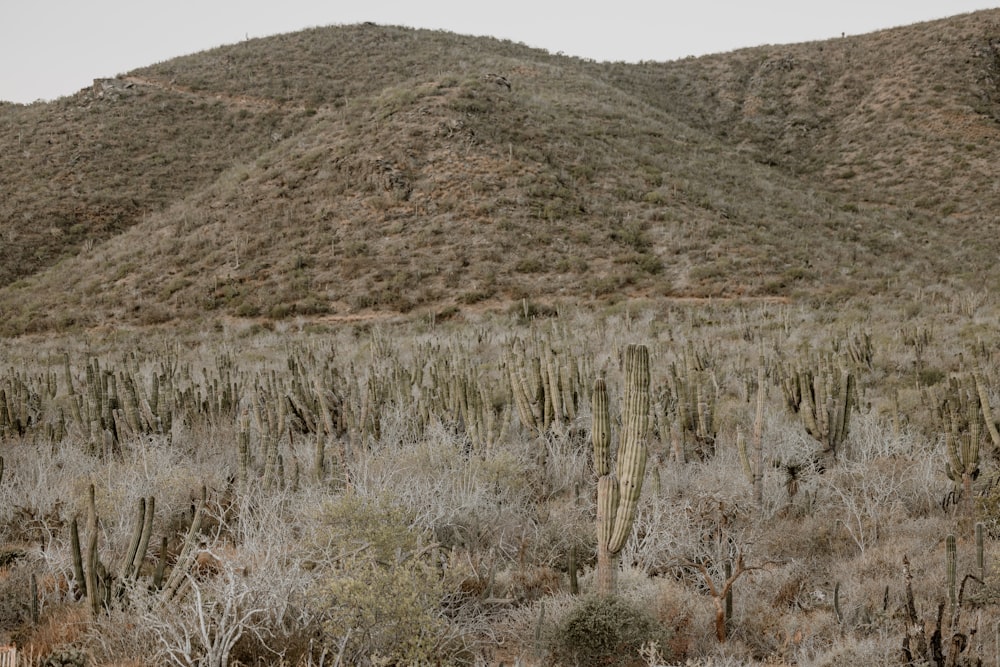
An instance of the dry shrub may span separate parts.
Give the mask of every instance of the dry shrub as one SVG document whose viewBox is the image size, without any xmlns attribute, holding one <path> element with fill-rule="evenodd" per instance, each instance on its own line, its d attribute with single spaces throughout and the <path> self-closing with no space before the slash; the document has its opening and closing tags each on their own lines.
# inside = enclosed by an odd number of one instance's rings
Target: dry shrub
<svg viewBox="0 0 1000 667">
<path fill-rule="evenodd" d="M 709 600 L 698 595 L 682 583 L 672 578 L 656 579 L 656 595 L 652 602 L 652 608 L 658 623 L 668 631 L 669 637 L 660 649 L 661 654 L 678 661 L 687 659 L 692 656 L 714 648 L 717 642 L 713 627 L 714 620 Z"/>
<path fill-rule="evenodd" d="M 348 664 L 418 664 L 464 662 L 466 657 L 463 644 L 443 611 L 448 587 L 431 557 L 434 552 L 429 532 L 415 526 L 408 511 L 385 501 L 359 498 L 353 495 L 342 497 L 328 506 L 325 525 L 320 528 L 332 566 L 330 575 L 319 585 L 313 601 L 323 619 L 322 625 L 327 644 L 336 648 Z"/>
<path fill-rule="evenodd" d="M 0 566 L 0 628 L 8 629 L 16 627 L 27 621 L 30 617 L 30 601 L 29 597 L 30 575 L 29 567 L 22 562 L 26 557 L 25 551 L 18 549 L 8 549 L 0 554 L 0 558 L 7 558 L 7 564 Z"/>
<path fill-rule="evenodd" d="M 526 566 L 517 568 L 497 578 L 498 583 L 502 588 L 505 596 L 514 599 L 517 603 L 531 602 L 556 593 L 561 589 L 562 575 L 556 570 L 546 566 Z"/>
<path fill-rule="evenodd" d="M 52 605 L 40 618 L 36 626 L 25 626 L 12 637 L 13 642 L 27 652 L 44 657 L 72 646 L 79 646 L 84 639 L 90 624 L 90 615 L 86 606 L 69 603 Z"/>
<path fill-rule="evenodd" d="M 669 646 L 669 633 L 648 610 L 621 597 L 588 596 L 580 600 L 553 629 L 547 643 L 551 661 L 556 665 L 583 665 L 636 666 L 644 664 L 639 651 L 651 642 L 656 642 L 665 658 L 665 648 Z"/>
</svg>

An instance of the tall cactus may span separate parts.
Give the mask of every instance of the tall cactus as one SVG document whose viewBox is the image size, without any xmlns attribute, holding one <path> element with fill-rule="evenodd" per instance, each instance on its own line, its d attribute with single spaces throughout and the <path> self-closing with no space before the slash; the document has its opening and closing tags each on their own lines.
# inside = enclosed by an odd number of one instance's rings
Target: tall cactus
<svg viewBox="0 0 1000 667">
<path fill-rule="evenodd" d="M 630 535 L 642 486 L 647 454 L 646 442 L 649 430 L 650 378 L 648 350 L 645 346 L 629 345 L 625 351 L 625 386 L 622 426 L 615 470 L 611 469 L 610 420 L 606 385 L 602 377 L 595 381 L 592 403 L 592 440 L 594 448 L 594 463 L 597 476 L 597 509 L 598 593 L 604 596 L 613 595 L 615 591 L 615 560 Z"/>
<path fill-rule="evenodd" d="M 945 432 L 945 441 L 948 460 L 945 466 L 946 474 L 960 490 L 960 503 L 961 507 L 960 528 L 964 534 L 968 535 L 974 521 L 975 505 L 973 494 L 972 483 L 979 473 L 980 453 L 980 430 L 979 405 L 969 405 L 968 428 L 964 433 L 960 426 L 961 417 L 953 411 L 950 416 L 951 428 Z"/>
<path fill-rule="evenodd" d="M 92 483 L 88 488 L 87 505 L 87 520 L 88 540 L 86 554 L 81 548 L 77 518 L 72 519 L 70 533 L 74 576 L 80 597 L 86 597 L 92 613 L 96 615 L 104 607 L 108 607 L 112 600 L 112 582 L 118 581 L 116 595 L 121 595 L 126 581 L 136 581 L 147 549 L 152 529 L 155 502 L 153 497 L 139 499 L 135 524 L 125 556 L 116 572 L 110 570 L 101 562 L 98 552 L 98 519 L 95 500 L 95 489 Z"/>
<path fill-rule="evenodd" d="M 760 510 L 763 505 L 763 424 L 765 367 L 762 355 L 758 363 L 757 380 L 756 409 L 753 431 L 754 458 L 752 462 L 745 438 L 741 428 L 737 427 L 737 449 L 742 466 L 748 480 L 753 485 L 755 506 Z"/>
</svg>

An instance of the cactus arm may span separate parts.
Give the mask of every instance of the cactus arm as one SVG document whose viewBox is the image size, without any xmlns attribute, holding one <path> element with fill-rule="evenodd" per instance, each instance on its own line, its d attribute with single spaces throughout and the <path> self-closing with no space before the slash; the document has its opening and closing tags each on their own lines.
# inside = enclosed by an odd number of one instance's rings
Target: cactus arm
<svg viewBox="0 0 1000 667">
<path fill-rule="evenodd" d="M 594 450 L 594 461 L 595 471 L 598 477 L 602 477 L 610 473 L 610 425 L 608 397 L 606 385 L 603 378 L 599 378 L 595 381 L 592 398 L 592 438 Z"/>
<path fill-rule="evenodd" d="M 134 580 L 138 575 L 142 563 L 145 557 L 151 535 L 155 503 L 155 498 L 151 496 L 144 501 L 140 500 L 141 514 L 141 523 L 137 526 L 138 540 L 134 551 L 130 551 L 132 557 L 126 561 L 126 566 L 122 571 L 122 578 Z"/>
<path fill-rule="evenodd" d="M 137 514 L 135 524 L 127 551 L 121 566 L 120 571 L 123 578 L 129 578 L 139 547 L 140 541 L 142 540 L 146 514 L 146 502 L 145 498 L 139 498 L 137 504 Z"/>
</svg>

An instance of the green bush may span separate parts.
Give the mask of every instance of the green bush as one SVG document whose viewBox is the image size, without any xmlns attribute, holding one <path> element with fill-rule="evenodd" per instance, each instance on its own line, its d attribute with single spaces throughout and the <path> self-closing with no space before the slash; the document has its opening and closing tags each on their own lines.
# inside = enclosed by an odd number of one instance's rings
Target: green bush
<svg viewBox="0 0 1000 667">
<path fill-rule="evenodd" d="M 324 618 L 323 626 L 329 645 L 344 646 L 344 656 L 348 663 L 356 665 L 377 664 L 413 665 L 461 662 L 461 651 L 450 623 L 442 611 L 447 589 L 441 573 L 432 563 L 431 535 L 415 526 L 407 511 L 386 501 L 368 500 L 348 495 L 334 502 L 326 511 L 327 525 L 323 535 L 328 556 L 335 564 L 315 598 Z"/>
<path fill-rule="evenodd" d="M 668 645 L 669 633 L 657 623 L 652 614 L 619 597 L 591 596 L 583 599 L 556 627 L 549 640 L 549 650 L 553 665 L 580 666 L 627 666 L 645 664 L 640 655 L 640 649 L 650 642 L 656 642 L 663 657 L 669 659 L 663 652 Z"/>
</svg>

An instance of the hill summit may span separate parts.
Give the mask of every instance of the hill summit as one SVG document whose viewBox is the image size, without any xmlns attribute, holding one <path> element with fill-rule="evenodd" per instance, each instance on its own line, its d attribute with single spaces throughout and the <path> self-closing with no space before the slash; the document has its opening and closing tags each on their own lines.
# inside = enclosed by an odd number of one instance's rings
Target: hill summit
<svg viewBox="0 0 1000 667">
<path fill-rule="evenodd" d="M 0 105 L 0 327 L 5 335 L 116 323 L 147 324 L 205 317 L 346 317 L 369 313 L 456 312 L 517 302 L 602 302 L 626 298 L 746 298 L 830 299 L 942 287 L 999 288 L 996 167 L 1000 135 L 1000 10 L 990 10 L 866 35 L 785 46 L 767 46 L 666 63 L 600 63 L 556 55 L 506 41 L 370 24 L 320 28 L 223 47 L 142 68 L 48 104 Z"/>
</svg>

